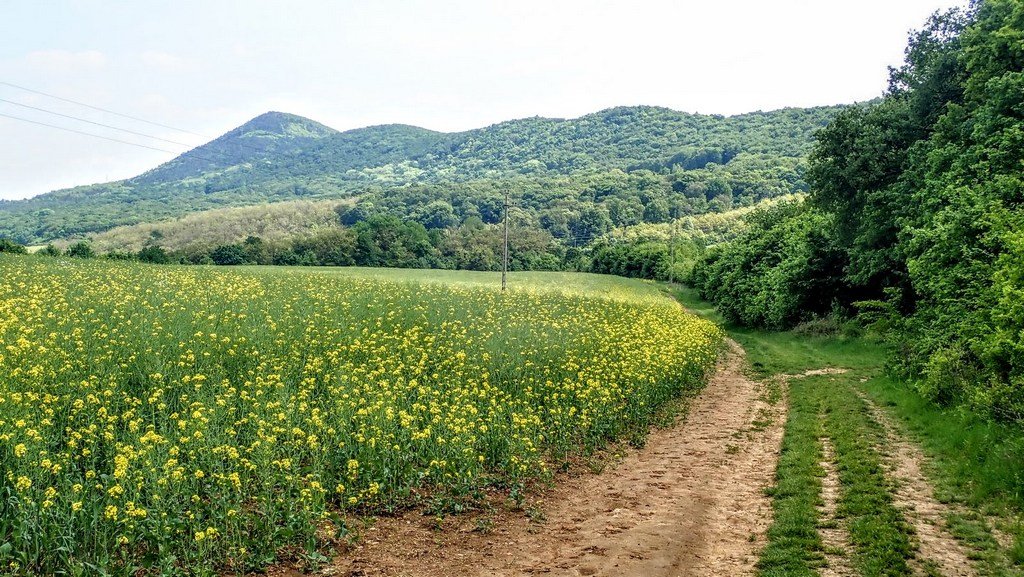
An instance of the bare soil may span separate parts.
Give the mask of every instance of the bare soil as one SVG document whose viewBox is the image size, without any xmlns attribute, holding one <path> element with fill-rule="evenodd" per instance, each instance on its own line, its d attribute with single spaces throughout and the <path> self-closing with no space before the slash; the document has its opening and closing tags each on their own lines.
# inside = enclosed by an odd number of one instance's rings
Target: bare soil
<svg viewBox="0 0 1024 577">
<path fill-rule="evenodd" d="M 686 415 L 672 427 L 652 431 L 643 449 L 629 451 L 617 465 L 597 474 L 566 475 L 522 513 L 505 511 L 479 517 L 461 516 L 446 520 L 439 530 L 434 519 L 416 512 L 378 520 L 364 532 L 359 544 L 317 572 L 322 574 L 360 576 L 447 576 L 602 575 L 658 577 L 671 575 L 734 576 L 751 575 L 771 517 L 771 503 L 764 491 L 772 483 L 781 442 L 785 402 L 771 401 L 766 386 L 744 375 L 744 350 L 731 340 L 728 349 L 708 386 L 692 403 Z M 279 569 L 277 575 L 292 573 Z"/>
</svg>

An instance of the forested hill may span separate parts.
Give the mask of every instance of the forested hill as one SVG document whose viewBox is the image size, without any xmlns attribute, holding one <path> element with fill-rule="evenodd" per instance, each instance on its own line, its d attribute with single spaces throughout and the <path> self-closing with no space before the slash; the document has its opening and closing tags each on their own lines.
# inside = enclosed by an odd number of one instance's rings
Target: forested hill
<svg viewBox="0 0 1024 577">
<path fill-rule="evenodd" d="M 685 113 L 657 107 L 619 107 L 573 119 L 534 118 L 515 120 L 461 133 L 443 133 L 406 125 L 383 125 L 341 132 L 298 116 L 270 111 L 218 138 L 148 172 L 128 180 L 56 191 L 26 200 L 0 202 L 0 236 L 32 243 L 104 230 L 119 225 L 158 220 L 218 207 L 251 205 L 281 200 L 364 196 L 393 201 L 388 192 L 419 184 L 434 190 L 418 194 L 443 201 L 440 184 L 488 185 L 511 180 L 516 187 L 548 191 L 533 209 L 551 208 L 563 200 L 573 203 L 596 180 L 608 177 L 619 181 L 644 171 L 664 175 L 695 171 L 688 178 L 661 178 L 666 187 L 680 181 L 677 191 L 696 180 L 712 186 L 706 200 L 724 196 L 756 199 L 803 190 L 803 160 L 812 146 L 812 134 L 844 107 L 837 106 L 750 113 L 729 117 Z M 711 174 L 707 167 L 730 167 Z"/>
</svg>

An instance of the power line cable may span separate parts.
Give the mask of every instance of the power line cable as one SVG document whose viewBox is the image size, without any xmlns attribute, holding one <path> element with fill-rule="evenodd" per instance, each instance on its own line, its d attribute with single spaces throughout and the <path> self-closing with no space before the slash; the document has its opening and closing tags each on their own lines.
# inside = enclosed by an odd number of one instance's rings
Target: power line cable
<svg viewBox="0 0 1024 577">
<path fill-rule="evenodd" d="M 179 128 L 110 110 L 67 98 L 0 80 L 0 85 L 7 86 L 95 110 L 159 127 L 200 137 L 208 141 L 216 140 L 211 137 L 188 130 Z M 84 119 L 37 108 L 42 111 L 109 128 L 160 140 L 178 145 L 191 147 L 193 146 L 172 141 L 98 123 Z M 235 140 L 232 144 L 241 148 L 250 150 L 257 153 L 267 153 L 265 149 Z M 31 108 L 35 108 L 7 100 L 3 101 Z M 208 142 L 199 146 L 205 146 Z"/>
<path fill-rule="evenodd" d="M 106 140 L 147 149 L 160 152 L 177 155 L 182 154 L 178 152 L 141 144 L 119 139 L 95 134 L 61 126 L 28 119 L 0 112 L 0 116 L 11 119 L 70 132 L 82 135 Z M 209 158 L 193 154 L 196 157 L 209 162 L 216 162 Z"/>
<path fill-rule="evenodd" d="M 189 134 L 210 140 L 210 137 L 196 132 L 167 125 L 110 110 L 48 93 L 0 80 L 0 84 L 21 90 L 55 99 L 121 117 L 175 131 Z"/>
<path fill-rule="evenodd" d="M 0 102 L 2 102 L 29 109 L 69 119 L 94 125 L 135 135 L 189 148 L 193 148 L 196 146 L 189 144 L 175 141 L 135 131 L 89 120 L 78 117 L 57 112 L 1 98 Z"/>
</svg>

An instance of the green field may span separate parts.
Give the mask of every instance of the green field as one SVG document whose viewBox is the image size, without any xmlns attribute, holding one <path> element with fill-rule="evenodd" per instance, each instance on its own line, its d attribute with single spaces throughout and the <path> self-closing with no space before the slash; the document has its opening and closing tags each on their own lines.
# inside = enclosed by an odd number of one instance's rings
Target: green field
<svg viewBox="0 0 1024 577">
<path fill-rule="evenodd" d="M 179 267 L 0 254 L 0 469 L 0 572 L 19 574 L 134 574 L 141 569 L 170 575 L 254 570 L 276 561 L 316 556 L 343 535 L 349 517 L 402 508 L 473 502 L 486 490 L 516 491 L 546 477 L 566 459 L 647 427 L 665 401 L 699 390 L 718 353 L 722 333 L 712 324 L 693 317 L 651 284 L 596 275 L 516 273 L 502 294 L 499 274 L 405 270 Z"/>
<path fill-rule="evenodd" d="M 572 294 L 584 294 L 589 297 L 602 297 L 638 301 L 663 301 L 667 300 L 654 283 L 648 281 L 598 274 L 567 272 L 539 272 L 523 271 L 507 273 L 507 287 L 513 293 L 537 293 L 548 292 Z M 483 289 L 500 290 L 501 272 L 425 269 L 374 268 L 370 267 L 325 267 L 314 269 L 307 267 L 292 267 L 264 266 L 245 269 L 266 274 L 318 274 L 349 279 L 373 279 L 392 282 L 443 284 L 450 286 L 474 287 Z"/>
</svg>

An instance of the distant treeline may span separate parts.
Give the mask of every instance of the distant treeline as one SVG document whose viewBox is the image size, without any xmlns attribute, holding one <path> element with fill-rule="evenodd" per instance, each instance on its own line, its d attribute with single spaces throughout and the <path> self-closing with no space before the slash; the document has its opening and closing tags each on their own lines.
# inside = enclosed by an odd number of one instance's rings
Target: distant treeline
<svg viewBox="0 0 1024 577">
<path fill-rule="evenodd" d="M 306 229 L 341 226 L 352 227 L 375 216 L 394 216 L 403 221 L 421 223 L 429 232 L 436 229 L 453 230 L 476 223 L 498 224 L 502 218 L 506 191 L 510 197 L 510 223 L 519 227 L 545 231 L 568 247 L 587 245 L 616 229 L 667 223 L 686 215 L 721 214 L 740 207 L 749 207 L 765 200 L 805 192 L 802 159 L 763 159 L 741 154 L 723 166 L 712 161 L 698 169 L 675 168 L 660 175 L 643 169 L 632 172 L 613 170 L 605 173 L 541 179 L 505 178 L 445 184 L 412 185 L 391 189 L 370 187 L 356 198 L 331 201 L 299 201 L 277 202 L 242 208 L 220 209 L 194 213 L 176 220 L 148 222 L 114 229 L 93 235 L 98 252 L 129 248 L 137 252 L 153 230 L 165 236 L 157 243 L 171 250 L 208 242 L 207 236 L 238 243 L 251 233 L 272 242 Z M 700 158 L 722 160 L 720 151 Z M 327 207 L 333 202 L 336 206 L 336 215 Z"/>
<path fill-rule="evenodd" d="M 92 239 L 45 246 L 41 254 L 128 260 L 155 263 L 239 265 L 244 264 L 304 266 L 362 266 L 480 270 L 501 270 L 503 242 L 500 204 L 487 214 L 488 222 L 476 215 L 428 223 L 366 208 L 363 204 L 296 202 L 197 213 L 175 221 L 138 225 L 109 231 Z M 797 201 L 802 197 L 790 195 L 764 200 L 753 206 L 687 216 L 664 222 L 646 222 L 615 228 L 597 211 L 585 212 L 590 218 L 568 221 L 573 226 L 591 226 L 590 233 L 559 238 L 512 206 L 510 210 L 509 269 L 583 271 L 659 280 L 684 279 L 705 248 L 734 238 L 747 227 L 744 216 L 759 207 Z M 23 247 L 6 239 L 7 253 Z M 666 196 L 665 203 L 682 197 Z"/>
<path fill-rule="evenodd" d="M 169 251 L 157 244 L 159 239 L 135 252 L 117 251 L 97 254 L 88 241 L 78 241 L 61 250 L 51 244 L 36 253 L 41 255 L 128 260 L 157 264 L 275 265 L 288 266 L 360 266 L 406 268 L 429 268 L 496 271 L 502 268 L 503 232 L 501 225 L 489 225 L 474 217 L 459 226 L 445 229 L 428 229 L 418 222 L 408 222 L 389 215 L 374 215 L 349 227 L 328 228 L 295 238 L 268 242 L 257 236 L 250 236 L 241 242 Z M 687 238 L 677 239 L 674 257 L 667 240 L 636 240 L 619 242 L 601 239 L 585 247 L 566 246 L 547 231 L 512 225 L 509 232 L 509 269 L 514 271 L 529 270 L 558 270 L 599 272 L 642 278 L 668 279 L 672 262 L 677 263 L 673 278 L 683 278 L 703 250 L 702 244 Z M 7 239 L 0 239 L 0 252 L 27 253 L 26 248 Z"/>
</svg>

